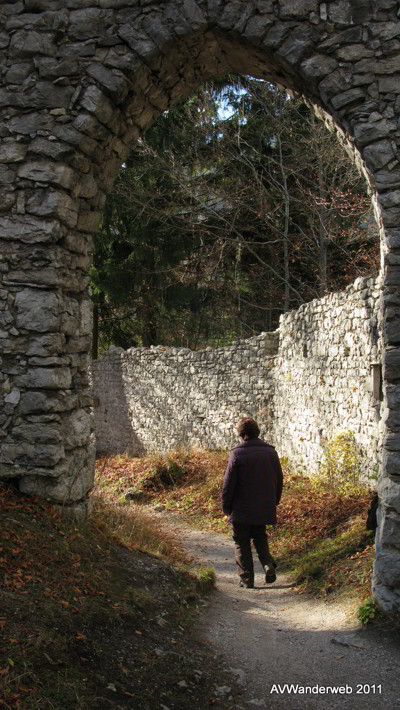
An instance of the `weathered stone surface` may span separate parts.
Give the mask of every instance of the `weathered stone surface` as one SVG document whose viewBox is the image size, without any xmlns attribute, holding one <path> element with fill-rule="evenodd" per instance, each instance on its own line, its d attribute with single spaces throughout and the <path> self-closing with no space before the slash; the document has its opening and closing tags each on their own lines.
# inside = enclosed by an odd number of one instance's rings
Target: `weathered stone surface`
<svg viewBox="0 0 400 710">
<path fill-rule="evenodd" d="M 18 465 L 30 464 L 35 461 L 37 467 L 45 467 L 50 469 L 57 465 L 65 456 L 65 452 L 63 446 L 52 444 L 35 444 L 18 442 L 14 444 L 2 444 L 0 451 L 0 463 L 8 465 L 16 463 Z"/>
<path fill-rule="evenodd" d="M 26 351 L 27 355 L 34 356 L 49 356 L 63 351 L 65 347 L 65 338 L 64 334 L 58 333 L 50 333 L 52 334 L 38 335 L 32 338 L 31 338 Z"/>
<path fill-rule="evenodd" d="M 16 439 L 30 442 L 35 444 L 38 443 L 48 443 L 52 444 L 62 442 L 62 437 L 59 428 L 49 425 L 45 425 L 42 423 L 32 424 L 34 423 L 25 423 L 13 428 L 11 432 L 12 437 Z"/>
<path fill-rule="evenodd" d="M 388 229 L 386 232 L 386 240 L 389 248 L 392 249 L 396 249 L 400 248 L 400 230 L 398 229 Z"/>
<path fill-rule="evenodd" d="M 62 77 L 70 76 L 79 73 L 79 62 L 76 60 L 67 59 L 63 60 L 44 58 L 39 59 L 35 58 L 35 66 L 39 73 L 39 76 L 43 79 L 56 79 Z"/>
<path fill-rule="evenodd" d="M 373 36 L 386 41 L 394 38 L 400 35 L 400 31 L 399 22 L 390 21 L 388 22 L 383 22 L 375 23 L 373 22 L 369 24 L 369 30 L 372 35 Z"/>
<path fill-rule="evenodd" d="M 1 105 L 25 110 L 54 108 L 63 107 L 65 108 L 69 106 L 73 93 L 73 88 L 68 86 L 57 86 L 48 81 L 40 81 L 31 85 L 23 92 L 19 92 L 0 89 L 0 97 Z"/>
<path fill-rule="evenodd" d="M 11 404 L 16 406 L 19 403 L 21 394 L 19 389 L 16 387 L 14 387 L 9 394 L 7 394 L 4 398 L 4 402 L 7 404 Z"/>
<path fill-rule="evenodd" d="M 19 30 L 12 36 L 10 46 L 10 57 L 13 58 L 35 57 L 38 55 L 45 55 L 56 56 L 57 48 L 53 39 L 53 34 L 47 33 L 23 30 Z"/>
<path fill-rule="evenodd" d="M 99 9 L 92 7 L 82 9 L 77 9 L 69 14 L 69 26 L 68 31 L 69 37 L 73 40 L 90 40 L 97 36 L 104 34 L 107 27 L 112 24 L 113 16 L 112 11 Z"/>
<path fill-rule="evenodd" d="M 396 476 L 400 477 L 400 453 L 396 451 L 383 450 L 383 464 L 385 472 L 389 476 Z"/>
<path fill-rule="evenodd" d="M 377 560 L 375 569 L 377 578 L 390 590 L 395 590 L 399 588 L 400 584 L 400 575 L 399 550 L 381 547 L 379 558 Z M 386 609 L 394 608 L 385 604 Z"/>
<path fill-rule="evenodd" d="M 379 539 L 381 544 L 384 546 L 388 546 L 400 548 L 400 514 L 393 511 L 390 511 L 383 514 L 381 522 Z"/>
<path fill-rule="evenodd" d="M 389 228 L 392 227 L 396 227 L 400 222 L 400 208 L 396 207 L 389 207 L 387 208 L 383 208 L 382 213 L 384 220 L 385 225 Z M 399 283 L 396 272 L 392 269 L 388 269 L 386 273 L 387 283 L 390 284 L 397 284 Z"/>
<path fill-rule="evenodd" d="M 332 98 L 332 104 L 335 109 L 340 109 L 351 104 L 358 103 L 362 103 L 365 97 L 365 93 L 364 89 L 360 88 L 354 88 L 338 94 Z"/>
<path fill-rule="evenodd" d="M 77 394 L 71 393 L 65 393 L 61 392 L 56 394 L 52 392 L 51 393 L 40 391 L 30 391 L 21 394 L 21 398 L 19 407 L 19 411 L 23 414 L 64 412 L 76 409 L 79 405 L 79 399 Z"/>
<path fill-rule="evenodd" d="M 389 382 L 395 380 L 400 379 L 400 348 L 394 347 L 390 347 L 385 350 L 384 355 L 384 359 L 385 377 Z"/>
<path fill-rule="evenodd" d="M 352 44 L 339 48 L 336 52 L 336 57 L 341 60 L 346 61 L 356 61 L 368 57 L 374 57 L 374 51 L 367 48 L 362 44 Z"/>
<path fill-rule="evenodd" d="M 107 126 L 111 126 L 115 119 L 115 109 L 111 103 L 97 86 L 91 85 L 86 90 L 80 101 L 82 106 L 88 111 L 96 116 L 100 122 Z"/>
<path fill-rule="evenodd" d="M 27 374 L 15 379 L 16 384 L 20 387 L 36 389 L 68 389 L 71 387 L 72 379 L 71 371 L 67 368 L 58 367 L 60 368 L 31 368 Z"/>
<path fill-rule="evenodd" d="M 306 30 L 302 27 L 295 27 L 289 34 L 281 46 L 277 51 L 278 55 L 290 64 L 297 65 L 309 51 L 313 47 L 312 34 L 312 29 Z"/>
<path fill-rule="evenodd" d="M 256 15 L 250 18 L 246 26 L 245 35 L 249 40 L 261 40 L 265 35 L 267 30 L 272 23 L 273 25 L 273 20 L 270 16 L 266 15 Z"/>
<path fill-rule="evenodd" d="M 318 86 L 325 103 L 328 103 L 336 95 L 349 88 L 349 77 L 339 68 L 327 76 L 322 79 Z"/>
<path fill-rule="evenodd" d="M 4 190 L 0 190 L 0 213 L 7 212 L 13 207 L 16 201 L 16 195 L 13 193 Z"/>
<path fill-rule="evenodd" d="M 379 606 L 384 610 L 388 612 L 397 612 L 400 605 L 400 594 L 396 593 L 396 589 L 380 581 L 378 576 L 379 566 L 374 566 L 374 574 L 372 588 L 373 595 L 379 602 Z M 384 560 L 383 564 L 390 563 L 390 560 Z M 380 562 L 380 555 L 379 560 Z"/>
<path fill-rule="evenodd" d="M 327 57 L 323 55 L 315 55 L 301 63 L 301 71 L 305 77 L 311 79 L 324 77 L 334 71 L 338 64 L 337 60 L 332 57 Z"/>
<path fill-rule="evenodd" d="M 331 49 L 338 48 L 343 45 L 350 44 L 359 43 L 362 39 L 362 28 L 357 26 L 339 32 L 335 32 L 325 39 L 319 44 L 319 49 Z"/>
<path fill-rule="evenodd" d="M 62 161 L 73 156 L 74 150 L 71 145 L 55 140 L 49 140 L 48 138 L 36 137 L 29 145 L 29 154 L 35 154 L 42 157 L 49 157 L 57 161 Z"/>
<path fill-rule="evenodd" d="M 384 140 L 382 141 L 378 141 L 369 145 L 364 149 L 363 154 L 364 159 L 368 168 L 372 170 L 376 170 L 381 168 L 388 164 L 395 156 L 393 148 L 392 142 L 388 140 Z"/>
<path fill-rule="evenodd" d="M 386 508 L 396 510 L 394 511 L 400 512 L 400 487 L 399 483 L 394 482 L 387 476 L 381 478 L 378 484 L 378 492 L 380 500 L 381 500 Z"/>
<path fill-rule="evenodd" d="M 33 68 L 31 63 L 25 62 L 23 63 L 17 63 L 10 67 L 7 72 L 6 77 L 7 83 L 14 84 L 22 84 L 32 71 Z"/>
<path fill-rule="evenodd" d="M 78 217 L 77 210 L 77 206 L 73 199 L 66 193 L 54 190 L 38 190 L 26 201 L 26 210 L 32 214 L 45 217 L 56 217 L 68 227 L 75 227 Z"/>
<path fill-rule="evenodd" d="M 301 18 L 309 15 L 309 13 L 318 11 L 318 0 L 299 0 L 295 2 L 291 0 L 278 0 L 279 10 L 279 14 L 282 19 L 295 18 Z"/>
<path fill-rule="evenodd" d="M 379 289 L 350 315 L 341 341 L 336 342 L 336 323 L 345 317 L 339 306 L 330 328 L 331 342 L 318 341 L 318 354 L 307 339 L 303 344 L 310 357 L 289 348 L 289 334 L 311 310 L 284 316 L 281 345 L 292 365 L 312 386 L 336 410 L 319 429 L 312 419 L 312 406 L 300 415 L 307 420 L 305 436 L 287 421 L 286 439 L 296 438 L 309 457 L 320 445 L 320 429 L 345 418 L 360 435 L 357 422 L 366 420 L 363 445 L 375 440 L 380 403 L 371 402 L 370 376 L 362 366 L 353 385 L 341 390 L 334 363 L 340 359 L 345 378 L 350 379 L 350 355 L 359 321 L 364 337 L 362 355 L 368 362 L 379 361 L 380 331 L 385 349 L 384 377 L 385 409 L 382 426 L 388 453 L 398 454 L 396 435 L 400 428 L 400 404 L 395 385 L 400 378 L 397 350 L 400 328 L 400 160 L 400 21 L 396 0 L 338 0 L 321 4 L 315 0 L 228 0 L 167 0 L 161 3 L 136 0 L 20 0 L 1 4 L 0 55 L 3 82 L 0 91 L 0 293 L 0 344 L 2 356 L 16 360 L 0 363 L 3 407 L 9 422 L 3 436 L 6 455 L 0 463 L 0 476 L 21 476 L 21 488 L 64 502 L 81 500 L 92 485 L 93 456 L 85 453 L 92 429 L 84 408 L 90 406 L 85 369 L 90 346 L 91 306 L 85 295 L 92 243 L 106 195 L 132 144 L 160 111 L 165 111 L 207 79 L 237 71 L 275 81 L 303 94 L 320 107 L 320 113 L 337 121 L 354 154 L 363 153 L 364 168 L 371 181 L 373 200 L 385 238 L 384 294 L 381 316 L 376 311 Z M 391 559 L 385 557 L 399 531 L 387 511 L 382 516 L 380 561 L 374 587 L 380 600 L 400 607 L 400 590 L 386 569 Z M 317 357 L 333 374 L 329 386 L 312 379 L 315 373 L 307 369 Z M 276 442 L 285 441 L 278 425 L 287 415 L 278 410 L 275 421 Z M 200 411 L 186 432 L 188 437 L 200 432 Z M 240 392 L 251 396 L 250 382 L 239 372 Z M 372 286 L 363 284 L 348 293 L 357 300 Z M 289 397 L 289 380 L 280 379 L 281 397 Z M 40 438 L 53 430 L 58 443 L 40 442 Z M 260 361 L 271 355 L 264 345 L 256 350 Z M 383 463 L 383 474 L 393 466 L 394 456 L 388 456 Z M 352 409 L 353 392 L 359 392 L 358 411 Z M 330 400 L 330 391 L 338 394 L 334 406 Z M 374 443 L 374 456 L 379 457 L 379 443 Z M 194 402 L 201 402 L 201 392 L 195 392 Z M 262 397 L 256 387 L 252 396 Z"/>
<path fill-rule="evenodd" d="M 69 503 L 83 499 L 93 487 L 94 477 L 95 452 L 93 444 L 87 448 L 78 450 L 64 458 L 64 463 L 57 478 L 53 477 L 52 478 L 38 477 L 34 475 L 22 476 L 19 481 L 19 488 L 24 493 L 38 495 L 60 504 Z M 80 475 L 78 476 L 71 471 L 80 470 Z"/>
<path fill-rule="evenodd" d="M 0 217 L 1 234 L 1 238 L 7 240 L 16 240 L 27 244 L 58 242 L 64 235 L 64 228 L 58 221 L 52 220 L 40 220 L 31 215 L 14 215 L 11 217 Z"/>
<path fill-rule="evenodd" d="M 14 141 L 9 141 L 3 143 L 0 147 L 0 162 L 19 162 L 24 160 L 27 150 L 27 145 L 20 142 Z"/>
<path fill-rule="evenodd" d="M 3 185 L 8 185 L 12 184 L 15 179 L 16 174 L 16 170 L 14 169 L 10 169 L 9 166 L 5 166 L 0 164 L 0 184 Z"/>
<path fill-rule="evenodd" d="M 379 77 L 378 84 L 379 89 L 380 93 L 393 93 L 400 94 L 400 73 L 391 76 Z"/>
<path fill-rule="evenodd" d="M 98 64 L 91 64 L 87 69 L 87 73 L 94 79 L 100 83 L 116 101 L 122 101 L 127 96 L 129 88 L 128 82 L 125 76 L 117 71 L 112 71 Z"/>
<path fill-rule="evenodd" d="M 86 155 L 92 157 L 98 148 L 96 141 L 78 131 L 69 125 L 67 126 L 60 124 L 53 128 L 53 132 L 56 137 L 80 149 Z M 74 156 L 74 161 L 76 161 L 76 167 L 79 169 L 82 164 L 82 156 Z M 88 171 L 90 164 L 89 165 L 86 171 Z M 85 170 L 81 171 L 85 173 Z"/>
<path fill-rule="evenodd" d="M 97 182 L 92 175 L 85 175 L 78 183 L 78 187 L 77 194 L 81 197 L 90 198 L 94 197 L 97 193 L 98 189 Z"/>
<path fill-rule="evenodd" d="M 18 176 L 24 178 L 34 181 L 54 184 L 69 189 L 73 186 L 76 181 L 77 177 L 74 171 L 68 165 L 42 160 L 26 161 L 18 170 Z"/>
<path fill-rule="evenodd" d="M 330 2 L 328 8 L 328 16 L 331 22 L 333 22 L 338 25 L 348 25 L 352 24 L 352 9 L 349 2 L 346 0 L 339 0 L 336 2 Z"/>
<path fill-rule="evenodd" d="M 58 331 L 61 324 L 61 310 L 62 304 L 60 298 L 56 293 L 41 290 L 25 289 L 16 294 L 15 301 L 16 313 L 17 311 L 16 322 L 17 328 L 39 332 Z"/>
<path fill-rule="evenodd" d="M 63 420 L 63 436 L 67 450 L 85 446 L 93 430 L 93 420 L 91 415 L 84 410 L 79 410 L 72 413 Z"/>
<path fill-rule="evenodd" d="M 98 229 L 102 215 L 98 212 L 84 212 L 79 215 L 77 223 L 77 229 L 83 232 L 90 233 L 96 233 Z"/>
<path fill-rule="evenodd" d="M 394 121 L 383 119 L 383 120 L 370 123 L 367 122 L 358 124 L 355 128 L 354 134 L 359 145 L 366 145 L 375 141 L 388 137 L 391 133 L 395 131 L 397 127 L 397 123 Z"/>
<path fill-rule="evenodd" d="M 18 133 L 23 135 L 36 133 L 39 129 L 46 130 L 51 130 L 53 121 L 50 115 L 43 116 L 40 112 L 30 112 L 28 113 L 14 116 L 8 120 L 8 126 L 11 134 Z"/>
</svg>

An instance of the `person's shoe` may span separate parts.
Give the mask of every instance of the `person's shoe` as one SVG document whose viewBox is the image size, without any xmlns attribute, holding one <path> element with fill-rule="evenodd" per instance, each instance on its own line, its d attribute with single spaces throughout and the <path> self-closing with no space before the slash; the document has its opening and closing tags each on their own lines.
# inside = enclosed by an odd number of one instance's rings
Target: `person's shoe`
<svg viewBox="0 0 400 710">
<path fill-rule="evenodd" d="M 265 565 L 264 569 L 265 571 L 265 582 L 268 584 L 272 583 L 276 581 L 276 575 L 275 570 L 276 564 L 272 564 L 270 565 Z"/>
<path fill-rule="evenodd" d="M 244 582 L 242 579 L 239 583 L 239 587 L 244 588 L 253 589 L 254 587 L 254 583 L 248 582 Z"/>
</svg>

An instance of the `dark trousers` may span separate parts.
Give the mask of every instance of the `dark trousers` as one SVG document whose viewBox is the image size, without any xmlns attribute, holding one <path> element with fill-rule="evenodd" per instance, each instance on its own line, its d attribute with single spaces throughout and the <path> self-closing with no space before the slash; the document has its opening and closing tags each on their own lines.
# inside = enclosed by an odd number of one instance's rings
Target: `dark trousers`
<svg viewBox="0 0 400 710">
<path fill-rule="evenodd" d="M 251 541 L 253 541 L 259 560 L 263 568 L 267 565 L 271 565 L 275 562 L 269 551 L 268 538 L 265 525 L 253 525 L 241 523 L 232 523 L 232 536 L 235 543 L 235 555 L 237 572 L 241 579 L 246 584 L 254 584 L 254 571 L 253 558 L 251 546 Z"/>
</svg>

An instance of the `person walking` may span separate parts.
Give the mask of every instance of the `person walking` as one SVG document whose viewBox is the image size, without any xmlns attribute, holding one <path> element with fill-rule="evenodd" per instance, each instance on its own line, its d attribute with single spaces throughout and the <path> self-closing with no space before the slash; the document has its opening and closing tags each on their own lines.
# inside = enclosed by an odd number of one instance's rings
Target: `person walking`
<svg viewBox="0 0 400 710">
<path fill-rule="evenodd" d="M 235 555 L 237 572 L 240 578 L 240 587 L 254 588 L 254 568 L 251 541 L 253 541 L 260 562 L 265 573 L 265 583 L 273 583 L 276 579 L 276 563 L 269 551 L 268 540 L 266 529 L 267 524 L 276 525 L 276 508 L 280 501 L 283 487 L 283 475 L 278 455 L 274 447 L 259 438 L 260 428 L 253 418 L 244 418 L 237 424 L 237 431 L 243 442 L 230 452 L 227 468 L 225 472 L 222 493 L 222 508 L 232 525 L 232 536 L 235 543 Z"/>
</svg>

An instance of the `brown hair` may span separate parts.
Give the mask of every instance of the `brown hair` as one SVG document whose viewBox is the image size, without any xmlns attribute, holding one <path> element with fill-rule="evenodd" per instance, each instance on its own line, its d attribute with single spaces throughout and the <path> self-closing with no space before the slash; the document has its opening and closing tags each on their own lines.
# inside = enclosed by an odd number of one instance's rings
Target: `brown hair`
<svg viewBox="0 0 400 710">
<path fill-rule="evenodd" d="M 237 431 L 240 437 L 246 441 L 258 437 L 260 432 L 259 426 L 255 420 L 251 418 L 244 418 L 240 420 L 237 426 Z"/>
</svg>

